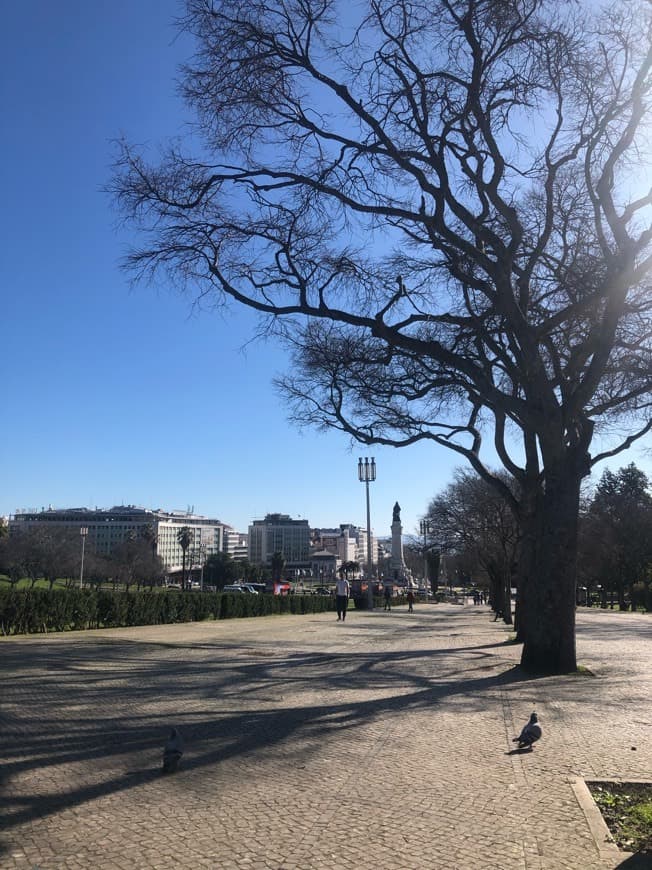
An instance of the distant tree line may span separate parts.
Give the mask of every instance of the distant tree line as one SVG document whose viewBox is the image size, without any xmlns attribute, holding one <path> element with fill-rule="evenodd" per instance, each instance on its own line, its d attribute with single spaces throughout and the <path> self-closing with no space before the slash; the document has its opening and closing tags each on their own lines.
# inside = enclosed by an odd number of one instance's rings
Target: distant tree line
<svg viewBox="0 0 652 870">
<path fill-rule="evenodd" d="M 581 514 L 578 572 L 579 604 L 596 600 L 604 607 L 617 605 L 621 610 L 643 606 L 648 612 L 652 610 L 652 499 L 648 477 L 632 463 L 616 472 L 605 470 L 592 496 L 583 506 Z"/>
<path fill-rule="evenodd" d="M 269 576 L 269 572 L 259 565 L 253 564 L 246 560 L 235 560 L 229 553 L 219 552 L 208 556 L 203 568 L 204 583 L 220 589 L 239 580 L 249 583 L 264 582 Z"/>
<path fill-rule="evenodd" d="M 4 574 L 8 583 L 13 586 L 27 578 L 33 588 L 39 581 L 45 581 L 51 590 L 57 580 L 69 587 L 79 584 L 81 569 L 81 545 L 79 531 L 52 527 L 38 526 L 8 535 L 0 531 L 0 575 Z M 163 563 L 156 551 L 157 540 L 153 527 L 145 526 L 139 535 L 133 534 L 108 555 L 97 554 L 89 548 L 85 549 L 83 581 L 85 586 L 110 583 L 125 589 L 160 585 L 165 581 L 166 573 Z M 239 581 L 251 583 L 280 578 L 285 566 L 285 560 L 281 553 L 274 553 L 268 566 L 255 565 L 246 560 L 234 560 L 230 554 L 222 552 L 210 554 L 205 560 L 199 574 L 195 561 L 190 569 L 189 542 L 183 529 L 178 533 L 183 552 L 182 583 L 184 588 L 202 575 L 204 584 L 219 591 L 226 585 Z"/>
<path fill-rule="evenodd" d="M 578 604 L 598 604 L 603 607 L 619 607 L 622 611 L 640 606 L 652 612 L 652 498 L 648 477 L 633 463 L 616 471 L 605 470 L 594 490 L 583 498 L 580 511 L 576 598 Z M 462 581 L 473 578 L 488 586 L 492 608 L 511 624 L 511 589 L 519 587 L 518 558 L 522 532 L 507 505 L 485 481 L 471 471 L 458 470 L 450 484 L 430 502 L 426 516 L 430 529 L 426 548 L 446 557 L 448 568 Z"/>
<path fill-rule="evenodd" d="M 45 581 L 51 590 L 57 580 L 64 580 L 66 586 L 73 586 L 80 582 L 81 562 L 81 548 L 79 530 L 68 530 L 57 527 L 35 526 L 0 538 L 0 574 L 4 574 L 11 585 L 15 585 L 19 580 L 28 579 L 33 587 L 40 581 Z M 162 583 L 165 575 L 162 561 L 156 553 L 155 546 L 145 532 L 140 536 L 133 534 L 114 549 L 110 555 L 101 555 L 87 548 L 84 555 L 84 586 L 111 582 L 124 588 L 150 586 Z"/>
</svg>

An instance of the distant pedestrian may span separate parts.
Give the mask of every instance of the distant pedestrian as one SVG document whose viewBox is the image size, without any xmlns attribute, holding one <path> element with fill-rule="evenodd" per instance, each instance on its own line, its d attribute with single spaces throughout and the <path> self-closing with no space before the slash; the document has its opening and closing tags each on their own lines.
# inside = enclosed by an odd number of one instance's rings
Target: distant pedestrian
<svg viewBox="0 0 652 870">
<path fill-rule="evenodd" d="M 347 579 L 340 577 L 336 584 L 336 601 L 337 619 L 344 621 L 346 616 L 350 594 L 350 585 Z"/>
<path fill-rule="evenodd" d="M 384 589 L 384 610 L 391 611 L 391 599 L 392 591 L 390 586 L 386 585 Z"/>
<path fill-rule="evenodd" d="M 409 587 L 407 592 L 408 612 L 411 613 L 413 612 L 413 607 L 415 599 L 414 591 L 412 587 Z"/>
</svg>

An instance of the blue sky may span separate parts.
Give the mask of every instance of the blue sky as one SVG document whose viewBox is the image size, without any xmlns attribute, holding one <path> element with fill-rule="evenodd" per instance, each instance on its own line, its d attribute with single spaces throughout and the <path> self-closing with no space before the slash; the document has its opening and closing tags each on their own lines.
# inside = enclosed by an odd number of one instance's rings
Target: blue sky
<svg viewBox="0 0 652 870">
<path fill-rule="evenodd" d="M 254 317 L 242 309 L 227 315 L 194 312 L 188 299 L 166 286 L 132 288 L 118 264 L 128 242 L 103 188 L 109 180 L 114 140 L 123 134 L 132 142 L 153 144 L 182 132 L 188 116 L 174 89 L 178 65 L 189 49 L 172 24 L 180 9 L 176 0 L 113 0 L 109 2 L 35 0 L 4 5 L 1 49 L 0 103 L 3 117 L 0 277 L 5 400 L 0 439 L 0 516 L 28 508 L 134 504 L 167 510 L 193 508 L 245 531 L 251 521 L 273 510 L 308 519 L 313 527 L 366 522 L 364 488 L 357 480 L 357 456 L 375 454 L 379 476 L 372 486 L 372 525 L 377 535 L 389 534 L 394 501 L 400 501 L 405 534 L 414 532 L 430 498 L 448 484 L 459 459 L 447 450 L 426 445 L 401 450 L 353 448 L 340 433 L 297 432 L 288 422 L 270 380 L 287 366 L 285 355 L 273 344 L 246 344 L 253 333 Z M 639 455 L 629 454 L 614 464 L 622 465 Z"/>
<path fill-rule="evenodd" d="M 129 239 L 115 229 L 117 216 L 102 189 L 108 182 L 114 151 L 111 141 L 123 134 L 132 142 L 154 144 L 181 131 L 188 116 L 174 89 L 178 65 L 188 50 L 172 24 L 180 8 L 174 0 L 114 0 L 110 3 L 37 0 L 29 4 L 7 4 L 3 12 L 1 96 L 3 115 L 1 291 L 4 329 L 5 395 L 0 458 L 0 515 L 24 508 L 134 504 L 163 509 L 194 509 L 245 530 L 252 520 L 274 510 L 309 519 L 314 527 L 366 522 L 365 488 L 357 480 L 357 456 L 375 454 L 379 476 L 371 488 L 372 524 L 377 535 L 389 534 L 394 501 L 400 501 L 405 533 L 414 532 L 430 498 L 448 482 L 456 457 L 432 448 L 358 450 L 340 433 L 299 432 L 290 426 L 270 380 L 287 366 L 284 354 L 270 344 L 246 344 L 253 333 L 254 317 L 242 309 L 226 315 L 193 312 L 189 299 L 164 286 L 132 288 L 118 264 Z"/>
</svg>

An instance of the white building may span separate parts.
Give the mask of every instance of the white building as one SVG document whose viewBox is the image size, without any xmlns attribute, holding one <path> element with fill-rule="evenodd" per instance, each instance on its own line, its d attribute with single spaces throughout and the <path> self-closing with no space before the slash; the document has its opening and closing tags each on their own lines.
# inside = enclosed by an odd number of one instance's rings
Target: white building
<svg viewBox="0 0 652 870">
<path fill-rule="evenodd" d="M 223 551 L 229 555 L 236 561 L 244 561 L 248 559 L 248 547 L 249 535 L 237 531 L 230 526 L 225 525 L 223 535 Z"/>
<path fill-rule="evenodd" d="M 340 563 L 353 562 L 358 562 L 362 570 L 366 570 L 367 560 L 367 530 L 350 524 L 341 524 L 337 529 L 314 529 L 312 535 L 312 542 L 314 548 L 331 552 L 337 555 Z M 375 566 L 378 562 L 378 547 L 376 538 L 372 535 L 372 560 Z"/>
<path fill-rule="evenodd" d="M 118 506 L 107 510 L 82 508 L 56 509 L 17 512 L 9 521 L 10 534 L 26 529 L 45 525 L 78 532 L 83 528 L 87 528 L 86 547 L 101 555 L 110 555 L 116 547 L 135 536 L 152 542 L 152 547 L 161 560 L 166 571 L 173 572 L 182 570 L 183 552 L 178 540 L 178 532 L 185 526 L 191 531 L 192 539 L 186 558 L 186 567 L 202 564 L 208 556 L 222 551 L 224 525 L 221 521 L 204 517 L 190 512 L 168 512 L 132 506 Z"/>
</svg>

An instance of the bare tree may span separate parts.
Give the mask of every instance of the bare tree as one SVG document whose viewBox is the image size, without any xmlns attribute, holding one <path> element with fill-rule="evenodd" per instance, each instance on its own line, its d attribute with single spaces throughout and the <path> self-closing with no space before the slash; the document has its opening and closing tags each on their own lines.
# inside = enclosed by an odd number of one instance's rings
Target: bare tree
<svg viewBox="0 0 652 870">
<path fill-rule="evenodd" d="M 575 670 L 575 586 L 579 489 L 591 466 L 608 454 L 591 451 L 595 435 L 611 425 L 610 456 L 650 431 L 651 297 L 649 290 L 652 192 L 636 188 L 636 166 L 646 145 L 652 59 L 650 3 L 617 1 L 594 18 L 585 4 L 532 0 L 409 0 L 371 0 L 355 6 L 334 0 L 189 0 L 183 26 L 196 37 L 197 52 L 183 72 L 183 89 L 198 118 L 197 158 L 172 144 L 153 165 L 124 143 L 112 187 L 124 215 L 146 238 L 127 260 L 138 277 L 162 270 L 210 305 L 239 301 L 261 313 L 261 328 L 278 332 L 293 348 L 296 375 L 280 381 L 304 423 L 337 428 L 362 443 L 404 446 L 425 439 L 461 454 L 509 502 L 524 532 L 520 582 L 524 639 L 523 666 L 552 673 Z M 492 449 L 519 487 L 512 489 L 491 471 Z"/>
<path fill-rule="evenodd" d="M 44 579 L 52 590 L 56 580 L 73 577 L 79 565 L 78 547 L 79 536 L 73 532 L 56 528 L 50 528 L 45 524 L 38 524 L 32 527 L 15 531 L 3 541 L 5 553 L 9 565 L 13 567 L 13 575 L 28 578 L 33 588 L 38 580 Z"/>
<path fill-rule="evenodd" d="M 24 552 L 21 541 L 17 540 L 16 536 L 5 536 L 0 539 L 0 573 L 4 574 L 8 582 L 12 588 L 23 578 L 27 576 L 25 565 Z"/>
<path fill-rule="evenodd" d="M 113 551 L 109 560 L 113 577 L 124 585 L 127 590 L 134 584 L 139 588 L 144 584 L 148 586 L 153 586 L 162 579 L 164 573 L 162 560 L 152 551 L 151 541 L 142 536 L 132 533 L 118 546 Z"/>
<path fill-rule="evenodd" d="M 434 531 L 433 535 L 439 549 L 445 554 L 464 553 L 474 554 L 475 560 L 484 570 L 489 578 L 491 590 L 490 598 L 493 609 L 502 615 L 507 624 L 512 624 L 511 593 L 518 557 L 520 533 L 515 517 L 503 496 L 484 479 L 471 471 L 458 470 L 452 483 L 428 505 L 427 517 Z M 504 471 L 500 476 L 509 488 L 511 482 Z"/>
</svg>

